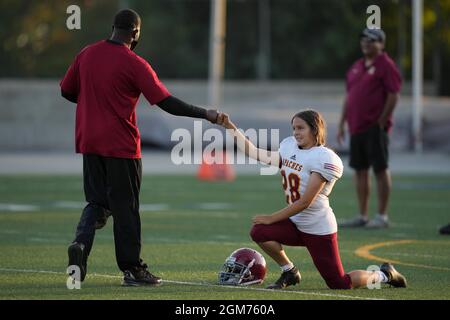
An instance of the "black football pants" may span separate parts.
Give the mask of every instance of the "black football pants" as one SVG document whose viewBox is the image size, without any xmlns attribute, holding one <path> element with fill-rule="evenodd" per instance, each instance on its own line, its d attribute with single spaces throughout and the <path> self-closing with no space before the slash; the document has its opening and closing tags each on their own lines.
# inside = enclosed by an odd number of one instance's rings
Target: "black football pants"
<svg viewBox="0 0 450 320">
<path fill-rule="evenodd" d="M 112 214 L 114 222 L 114 235 L 116 259 L 119 269 L 123 271 L 135 266 L 141 266 L 140 254 L 141 246 L 141 225 L 139 213 L 139 196 L 142 174 L 142 166 L 141 159 L 130 159 L 105 157 L 86 153 L 83 157 L 83 172 L 85 197 L 88 204 L 83 211 L 77 228 L 75 241 L 85 245 L 85 257 L 89 256 L 94 240 L 96 227 L 100 228 L 106 221 L 108 215 Z"/>
</svg>

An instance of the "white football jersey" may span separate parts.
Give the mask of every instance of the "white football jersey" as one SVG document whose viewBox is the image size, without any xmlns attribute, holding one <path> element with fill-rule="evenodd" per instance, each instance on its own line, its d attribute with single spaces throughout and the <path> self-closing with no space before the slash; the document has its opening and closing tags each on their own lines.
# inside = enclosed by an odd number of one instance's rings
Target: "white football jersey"
<svg viewBox="0 0 450 320">
<path fill-rule="evenodd" d="M 337 225 L 335 216 L 332 209 L 329 204 L 329 196 L 336 181 L 342 176 L 343 170 L 343 164 L 340 158 L 329 148 L 322 146 L 318 146 L 307 149 L 299 149 L 296 139 L 292 136 L 282 140 L 279 148 L 282 182 L 287 202 L 290 204 L 298 200 L 305 192 L 310 177 L 312 172 L 316 172 L 322 175 L 328 181 L 309 207 L 295 215 L 290 217 L 291 221 L 295 223 L 298 229 L 303 232 L 316 235 L 325 235 L 337 232 Z"/>
</svg>

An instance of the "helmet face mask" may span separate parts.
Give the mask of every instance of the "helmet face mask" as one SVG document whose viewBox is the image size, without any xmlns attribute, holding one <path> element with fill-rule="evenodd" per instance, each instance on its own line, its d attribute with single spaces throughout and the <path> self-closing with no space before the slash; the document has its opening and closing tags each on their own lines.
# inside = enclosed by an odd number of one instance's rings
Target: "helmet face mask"
<svg viewBox="0 0 450 320">
<path fill-rule="evenodd" d="M 266 273 L 266 264 L 263 256 L 253 249 L 246 248 L 242 248 L 233 252 L 225 261 L 219 274 L 219 284 L 224 285 L 249 285 L 262 283 Z"/>
<path fill-rule="evenodd" d="M 232 285 L 239 285 L 246 281 L 250 281 L 252 278 L 251 272 L 247 266 L 236 262 L 234 257 L 229 257 L 225 262 L 222 268 L 222 270 L 219 274 L 219 281 L 221 284 Z"/>
</svg>

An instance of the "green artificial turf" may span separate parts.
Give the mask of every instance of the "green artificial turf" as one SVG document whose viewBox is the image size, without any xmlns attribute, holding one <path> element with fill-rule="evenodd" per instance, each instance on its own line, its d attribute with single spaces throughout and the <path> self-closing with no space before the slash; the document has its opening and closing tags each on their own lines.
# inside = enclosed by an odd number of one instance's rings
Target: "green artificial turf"
<svg viewBox="0 0 450 320">
<path fill-rule="evenodd" d="M 450 299 L 450 236 L 438 235 L 438 227 L 450 222 L 450 176 L 395 176 L 390 208 L 391 228 L 383 230 L 339 230 L 339 241 L 341 256 L 345 270 L 363 269 L 381 262 L 359 256 L 354 252 L 360 247 L 379 244 L 367 252 L 382 259 L 396 260 L 396 268 L 407 277 L 409 286 L 405 289 L 396 289 L 383 285 L 381 290 L 358 289 L 354 290 L 330 290 L 317 272 L 306 249 L 286 247 L 287 253 L 303 274 L 301 284 L 283 291 L 268 291 L 263 284 L 247 288 L 217 286 L 217 274 L 226 257 L 234 250 L 240 247 L 258 248 L 251 240 L 248 234 L 251 226 L 251 217 L 256 214 L 269 214 L 285 205 L 279 176 L 240 176 L 233 182 L 201 182 L 190 176 L 144 176 L 141 192 L 141 211 L 143 244 L 142 257 L 150 266 L 151 271 L 163 278 L 164 283 L 159 287 L 131 288 L 121 287 L 121 275 L 115 261 L 111 218 L 105 228 L 98 231 L 89 261 L 88 274 L 80 290 L 68 290 L 66 285 L 67 246 L 72 240 L 84 201 L 81 176 L 48 176 L 42 175 L 20 176 L 0 176 L 0 299 L 259 299 Z M 337 183 L 331 196 L 331 204 L 338 219 L 353 217 L 358 210 L 352 180 L 346 176 Z M 280 272 L 277 265 L 265 254 L 269 271 L 264 284 L 277 280 Z M 370 206 L 372 216 L 376 209 L 375 189 Z M 402 240 L 415 240 L 412 242 L 397 242 Z"/>
</svg>

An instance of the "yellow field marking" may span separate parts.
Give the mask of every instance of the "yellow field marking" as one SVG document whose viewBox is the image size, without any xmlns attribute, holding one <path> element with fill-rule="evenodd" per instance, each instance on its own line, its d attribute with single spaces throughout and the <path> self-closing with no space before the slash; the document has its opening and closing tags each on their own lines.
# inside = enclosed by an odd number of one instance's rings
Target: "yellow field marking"
<svg viewBox="0 0 450 320">
<path fill-rule="evenodd" d="M 450 271 L 450 268 L 433 266 L 418 264 L 408 263 L 397 260 L 388 259 L 374 255 L 370 251 L 377 248 L 397 245 L 406 244 L 416 243 L 420 241 L 414 240 L 398 240 L 396 241 L 391 241 L 383 242 L 362 246 L 356 249 L 355 254 L 360 257 L 370 260 L 373 260 L 383 262 L 388 262 L 394 264 L 409 266 L 414 267 L 430 269 L 444 271 Z"/>
</svg>

